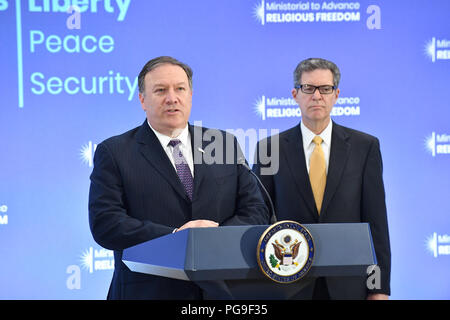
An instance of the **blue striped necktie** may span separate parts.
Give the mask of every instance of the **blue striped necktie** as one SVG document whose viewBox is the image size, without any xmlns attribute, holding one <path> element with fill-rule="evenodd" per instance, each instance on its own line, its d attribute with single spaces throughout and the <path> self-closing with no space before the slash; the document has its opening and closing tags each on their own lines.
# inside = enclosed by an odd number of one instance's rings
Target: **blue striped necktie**
<svg viewBox="0 0 450 320">
<path fill-rule="evenodd" d="M 178 176 L 185 189 L 186 193 L 192 202 L 193 188 L 193 178 L 189 167 L 185 158 L 181 152 L 180 145 L 181 141 L 177 139 L 174 139 L 169 142 L 169 145 L 173 147 L 173 151 L 172 152 L 175 165 Z"/>
</svg>

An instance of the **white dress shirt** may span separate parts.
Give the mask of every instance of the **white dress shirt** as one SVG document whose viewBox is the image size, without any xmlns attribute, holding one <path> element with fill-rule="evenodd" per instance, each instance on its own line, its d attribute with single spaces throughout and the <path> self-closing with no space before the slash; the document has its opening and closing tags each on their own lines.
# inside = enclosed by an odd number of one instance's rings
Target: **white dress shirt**
<svg viewBox="0 0 450 320">
<path fill-rule="evenodd" d="M 310 169 L 310 157 L 315 147 L 315 142 L 314 144 L 313 139 L 316 135 L 301 122 L 301 130 L 303 141 L 303 145 L 305 157 L 307 168 L 308 174 Z M 328 175 L 329 158 L 331 146 L 332 127 L 332 123 L 331 119 L 328 125 L 322 132 L 319 136 L 323 139 L 321 146 L 324 153 L 326 164 L 326 171 Z"/>
<path fill-rule="evenodd" d="M 180 140 L 179 148 L 185 159 L 191 171 L 192 177 L 194 177 L 193 152 L 192 154 L 191 137 L 187 125 L 177 137 L 172 138 L 161 133 L 157 131 L 152 127 L 148 121 L 147 122 L 148 124 L 157 137 L 163 148 L 170 160 L 176 171 L 175 161 L 173 157 L 173 147 L 169 145 L 169 142 L 174 139 Z"/>
</svg>

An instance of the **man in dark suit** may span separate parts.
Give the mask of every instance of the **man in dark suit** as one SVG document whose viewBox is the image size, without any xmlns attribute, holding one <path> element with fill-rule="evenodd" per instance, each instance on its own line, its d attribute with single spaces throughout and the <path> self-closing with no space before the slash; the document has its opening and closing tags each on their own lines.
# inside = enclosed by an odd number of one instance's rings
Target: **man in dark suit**
<svg viewBox="0 0 450 320">
<path fill-rule="evenodd" d="M 236 163 L 242 153 L 235 137 L 222 131 L 193 126 L 188 123 L 192 100 L 192 71 L 190 67 L 170 57 L 159 57 L 149 61 L 143 68 L 138 77 L 140 102 L 147 118 L 142 125 L 121 135 L 110 138 L 99 144 L 95 153 L 89 198 L 89 222 L 94 239 L 103 247 L 114 250 L 115 268 L 108 295 L 108 299 L 202 299 L 202 290 L 191 282 L 131 272 L 122 261 L 122 250 L 134 245 L 187 228 L 202 227 L 216 227 L 221 225 L 264 224 L 268 222 L 268 211 L 255 180 L 243 166 Z M 214 154 L 207 154 L 210 138 L 214 136 Z"/>
<path fill-rule="evenodd" d="M 253 170 L 260 178 L 273 199 L 278 220 L 292 220 L 307 224 L 316 223 L 336 223 L 369 222 L 371 230 L 378 264 L 381 275 L 381 286 L 372 290 L 368 289 L 366 277 L 320 278 L 303 292 L 303 297 L 318 299 L 387 299 L 390 294 L 390 247 L 382 172 L 382 161 L 378 139 L 365 133 L 341 126 L 331 120 L 330 113 L 339 96 L 340 71 L 335 64 L 324 59 L 312 58 L 299 63 L 294 73 L 294 88 L 291 93 L 301 109 L 302 119 L 300 124 L 277 135 L 258 142 Z M 269 157 L 259 157 L 271 150 L 279 150 L 279 154 L 269 154 Z"/>
</svg>

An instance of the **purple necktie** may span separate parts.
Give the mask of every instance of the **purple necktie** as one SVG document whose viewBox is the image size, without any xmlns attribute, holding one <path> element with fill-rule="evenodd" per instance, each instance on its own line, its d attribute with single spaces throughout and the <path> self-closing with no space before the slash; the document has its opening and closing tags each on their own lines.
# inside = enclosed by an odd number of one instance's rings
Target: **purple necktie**
<svg viewBox="0 0 450 320">
<path fill-rule="evenodd" d="M 173 157 L 175 164 L 176 170 L 180 180 L 181 181 L 188 196 L 190 200 L 192 200 L 193 188 L 193 178 L 189 167 L 186 160 L 180 150 L 179 145 L 181 141 L 177 139 L 169 141 L 169 145 L 173 147 Z"/>
</svg>

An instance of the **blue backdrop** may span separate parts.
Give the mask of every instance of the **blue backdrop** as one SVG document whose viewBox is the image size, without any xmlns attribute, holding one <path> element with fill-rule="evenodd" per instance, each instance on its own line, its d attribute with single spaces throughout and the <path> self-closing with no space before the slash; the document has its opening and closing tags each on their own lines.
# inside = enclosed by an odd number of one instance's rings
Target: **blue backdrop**
<svg viewBox="0 0 450 320">
<path fill-rule="evenodd" d="M 300 123 L 300 114 L 290 95 L 293 71 L 299 61 L 309 57 L 322 57 L 333 61 L 342 69 L 341 96 L 333 111 L 333 118 L 336 122 L 377 136 L 381 142 L 392 252 L 392 299 L 450 299 L 450 205 L 448 198 L 450 187 L 450 109 L 449 94 L 450 72 L 450 0 L 295 1 L 243 0 L 212 1 L 64 0 L 0 0 L 0 94 L 0 299 L 104 299 L 112 276 L 113 258 L 110 251 L 103 249 L 94 242 L 89 230 L 87 205 L 90 173 L 96 144 L 109 137 L 140 125 L 146 117 L 138 102 L 137 75 L 147 60 L 160 55 L 171 55 L 190 65 L 194 71 L 194 92 L 191 122 L 201 121 L 204 126 L 231 130 L 236 133 L 251 163 L 256 140 L 275 129 L 284 130 Z"/>
</svg>

